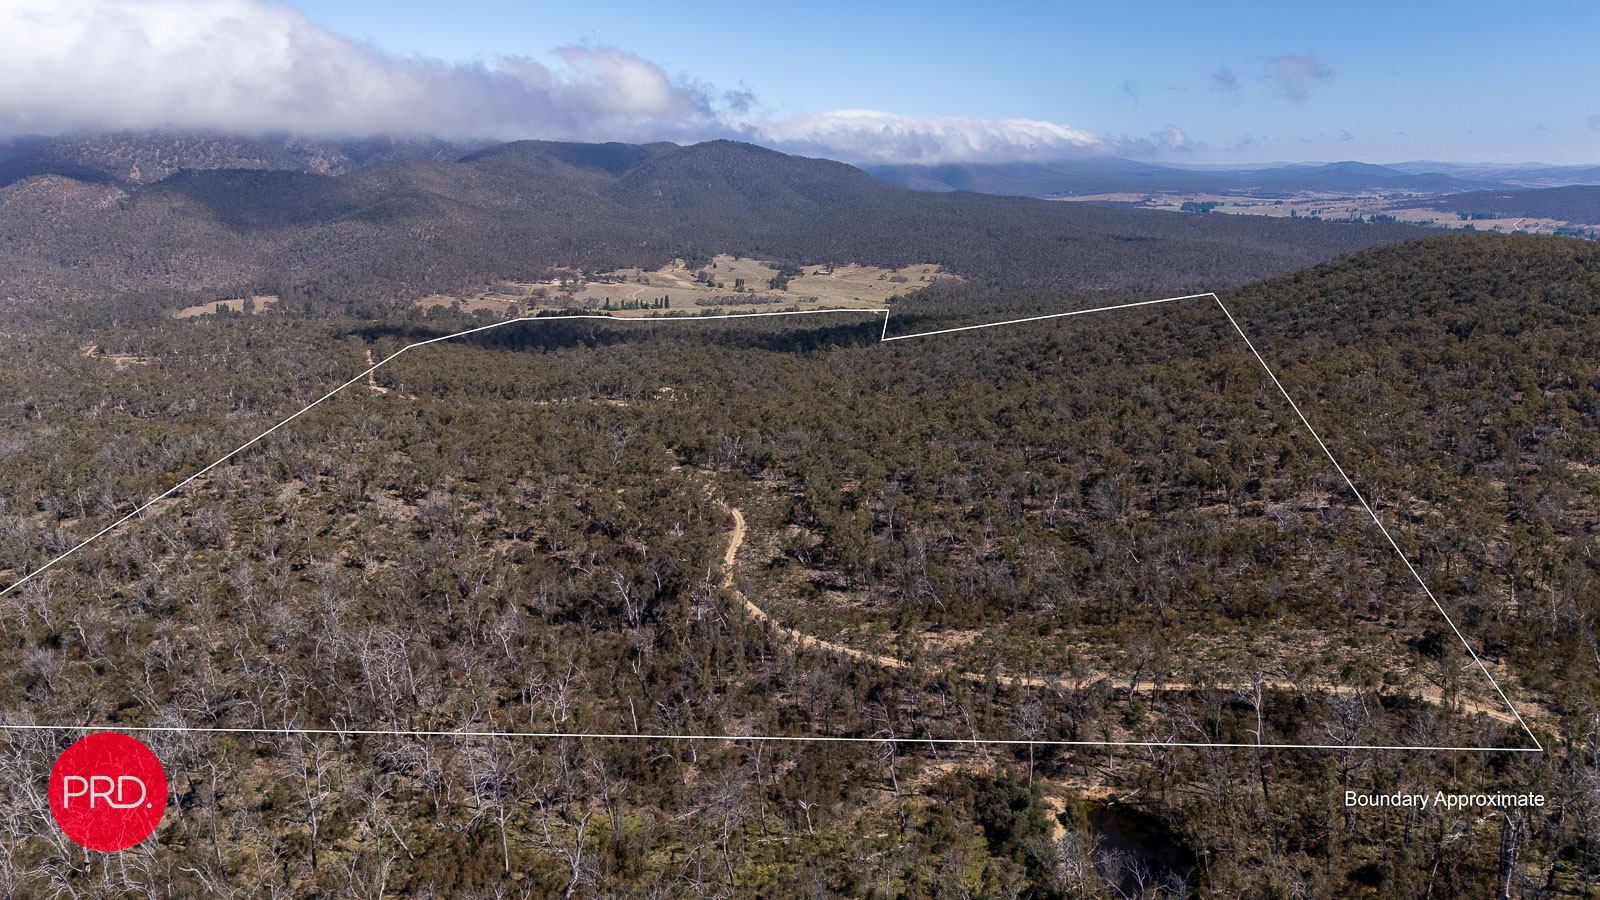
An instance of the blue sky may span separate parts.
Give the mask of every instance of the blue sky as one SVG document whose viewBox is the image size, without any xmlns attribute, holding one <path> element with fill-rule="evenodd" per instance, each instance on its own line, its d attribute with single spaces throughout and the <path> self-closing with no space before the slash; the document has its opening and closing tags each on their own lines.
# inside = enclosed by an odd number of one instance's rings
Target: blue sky
<svg viewBox="0 0 1600 900">
<path fill-rule="evenodd" d="M 198 127 L 340 133 L 415 131 L 454 137 L 690 140 L 726 135 L 858 162 L 981 161 L 1109 154 L 1191 163 L 1356 159 L 1600 163 L 1600 4 L 1376 2 L 1313 3 L 809 3 L 658 2 L 542 3 L 483 0 L 430 4 L 332 0 L 10 0 L 0 12 L 0 132 L 45 132 L 96 127 Z"/>
<path fill-rule="evenodd" d="M 298 5 L 320 23 L 400 53 L 423 53 L 458 60 L 540 52 L 575 41 L 615 45 L 719 88 L 748 87 L 763 113 L 776 119 L 826 109 L 865 108 L 908 115 L 1043 119 L 1106 135 L 1143 137 L 1171 125 L 1204 147 L 1156 156 L 1199 161 L 1360 158 L 1372 161 L 1414 159 L 1600 161 L 1600 66 L 1600 4 L 1350 2 L 1346 3 L 839 3 L 451 3 L 445 12 L 422 4 L 403 9 L 370 0 L 306 0 Z M 1280 81 L 1285 56 L 1307 57 L 1317 66 L 1288 74 L 1305 82 L 1299 91 Z"/>
<path fill-rule="evenodd" d="M 446 14 L 422 4 L 402 10 L 370 0 L 307 0 L 298 5 L 318 21 L 396 52 L 429 54 L 458 60 L 540 52 L 575 41 L 616 45 L 719 88 L 748 87 L 766 116 L 779 118 L 826 109 L 872 108 L 906 115 L 1042 119 L 1106 135 L 1142 137 L 1174 125 L 1200 148 L 1153 153 L 1172 160 L 1403 159 L 1600 161 L 1600 26 L 1600 4 L 1365 2 L 1337 3 L 813 3 L 807 4 L 693 3 L 451 3 Z"/>
</svg>

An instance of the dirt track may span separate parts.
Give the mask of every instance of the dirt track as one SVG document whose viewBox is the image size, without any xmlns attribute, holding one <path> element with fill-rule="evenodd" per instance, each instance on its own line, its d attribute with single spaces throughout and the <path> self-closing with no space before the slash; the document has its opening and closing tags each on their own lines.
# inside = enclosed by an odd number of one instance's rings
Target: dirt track
<svg viewBox="0 0 1600 900">
<path fill-rule="evenodd" d="M 898 670 L 908 670 L 912 667 L 901 659 L 830 642 L 785 626 L 774 619 L 737 589 L 735 582 L 735 564 L 737 553 L 745 538 L 748 529 L 740 509 L 718 502 L 733 515 L 734 523 L 724 557 L 722 586 L 734 595 L 749 615 L 771 628 L 786 640 L 803 648 L 823 650 L 852 659 Z M 1483 715 L 1505 724 L 1520 725 L 1515 716 L 1506 708 L 1459 698 L 1453 705 L 1461 712 Z M 1059 688 L 1063 683 L 1037 677 L 996 674 L 995 679 L 1006 687 Z M 1178 691 L 1194 690 L 1199 686 L 1183 683 L 1142 681 L 1131 684 L 1131 690 L 1137 692 Z M 1435 705 L 1445 705 L 1444 695 L 1436 688 L 1428 685 L 1419 692 L 1421 699 Z M 989 676 L 981 673 L 963 671 L 955 674 L 966 681 L 983 684 Z M 1301 690 L 1303 686 L 1286 682 L 1268 681 L 1262 686 L 1276 689 Z M 1348 686 L 1328 686 L 1321 689 L 1336 693 L 1356 694 L 1356 690 Z"/>
</svg>

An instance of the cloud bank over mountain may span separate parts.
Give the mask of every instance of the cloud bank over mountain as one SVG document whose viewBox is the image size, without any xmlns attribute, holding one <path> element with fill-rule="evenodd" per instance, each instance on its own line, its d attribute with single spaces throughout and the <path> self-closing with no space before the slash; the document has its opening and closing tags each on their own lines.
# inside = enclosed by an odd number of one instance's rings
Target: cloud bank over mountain
<svg viewBox="0 0 1600 900">
<path fill-rule="evenodd" d="M 1040 160 L 1170 146 L 1173 128 L 1141 141 L 1110 139 L 1070 126 L 1038 120 L 905 116 L 874 110 L 821 111 L 774 122 L 749 119 L 756 98 L 746 89 L 720 91 L 623 49 L 596 44 L 559 47 L 547 63 L 529 56 L 506 56 L 482 63 L 458 63 L 390 53 L 331 32 L 292 7 L 260 0 L 13 0 L 0 6 L 0 135 L 155 129 L 210 130 L 245 134 L 287 133 L 318 137 L 431 136 L 449 139 L 668 140 L 684 142 L 727 136 L 854 162 L 913 163 Z"/>
<path fill-rule="evenodd" d="M 691 136 L 716 123 L 716 115 L 704 94 L 635 55 L 610 47 L 571 46 L 558 49 L 554 68 L 527 57 L 505 57 L 487 65 L 455 64 L 423 58 L 394 56 L 328 31 L 291 7 L 249 0 L 22 0 L 0 6 L 0 130 L 12 133 L 49 133 L 92 129 L 203 128 L 250 133 L 277 132 L 343 137 L 373 134 L 426 134 L 449 138 L 506 138 L 524 136 L 577 139 Z"/>
<path fill-rule="evenodd" d="M 783 122 L 754 126 L 762 141 L 800 152 L 832 155 L 863 162 L 929 164 L 943 162 L 1007 161 L 1057 159 L 1106 151 L 1107 142 L 1087 131 L 1045 121 L 948 117 L 911 117 L 870 110 L 842 110 L 802 115 Z"/>
</svg>

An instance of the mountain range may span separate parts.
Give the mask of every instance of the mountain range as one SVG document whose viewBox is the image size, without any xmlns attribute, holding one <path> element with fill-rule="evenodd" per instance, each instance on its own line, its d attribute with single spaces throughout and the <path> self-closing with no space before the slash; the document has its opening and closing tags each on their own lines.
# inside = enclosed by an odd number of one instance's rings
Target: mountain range
<svg viewBox="0 0 1600 900">
<path fill-rule="evenodd" d="M 546 278 L 556 266 L 602 271 L 724 252 L 794 262 L 933 263 L 993 283 L 1062 285 L 1087 290 L 1194 290 L 1235 284 L 1421 233 L 1405 226 L 1273 221 L 1243 217 L 1186 217 L 1157 212 L 972 193 L 931 193 L 894 185 L 852 166 L 728 141 L 695 144 L 578 144 L 529 141 L 462 149 L 431 142 L 377 141 L 346 143 L 204 135 L 99 135 L 14 142 L 0 160 L 0 296 L 26 301 L 58 296 L 110 296 L 130 291 L 231 296 L 247 290 L 303 297 L 306 304 L 344 304 L 406 298 L 503 280 Z"/>
<path fill-rule="evenodd" d="M 1036 163 L 869 166 L 866 170 L 886 181 L 922 190 L 939 191 L 961 190 L 1049 198 L 1128 193 L 1239 194 L 1270 198 L 1305 193 L 1399 193 L 1444 194 L 1484 190 L 1506 190 L 1600 183 L 1600 166 L 1526 166 L 1514 167 L 1472 166 L 1444 163 L 1410 163 L 1379 165 L 1350 161 L 1318 164 L 1294 164 L 1232 168 L 1189 168 L 1114 158 L 1090 158 L 1080 160 Z"/>
</svg>

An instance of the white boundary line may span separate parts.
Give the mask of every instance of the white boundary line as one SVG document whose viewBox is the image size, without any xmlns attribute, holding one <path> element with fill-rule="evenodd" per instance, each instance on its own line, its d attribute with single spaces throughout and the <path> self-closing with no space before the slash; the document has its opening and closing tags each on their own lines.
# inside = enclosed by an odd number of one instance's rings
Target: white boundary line
<svg viewBox="0 0 1600 900">
<path fill-rule="evenodd" d="M 563 321 L 577 319 L 589 319 L 613 322 L 657 324 L 667 322 L 681 322 L 839 313 L 877 313 L 888 317 L 888 309 L 837 308 L 814 310 L 698 316 L 628 317 L 580 314 L 561 316 L 527 316 L 510 319 L 406 345 L 266 430 L 193 474 L 166 491 L 152 498 L 132 511 L 0 591 L 0 596 L 7 594 L 71 556 L 89 544 L 134 518 L 152 505 L 168 497 L 284 426 L 362 379 L 407 351 L 419 347 L 521 322 Z"/>
<path fill-rule="evenodd" d="M 1052 314 L 953 328 L 882 338 L 883 342 L 961 332 L 1010 325 L 1035 322 L 1138 307 L 1195 299 L 1216 295 L 1207 293 L 1151 300 Z M 885 334 L 889 317 L 886 315 L 884 324 Z"/>
<path fill-rule="evenodd" d="M 1454 751 L 1473 752 L 1542 752 L 1542 748 L 1471 747 L 1453 746 L 1192 742 L 1168 741 L 1091 741 L 881 736 L 842 736 L 614 733 L 590 732 L 534 732 L 441 730 L 171 726 L 119 726 L 0 724 L 0 730 L 53 732 L 198 733 L 280 736 L 395 737 L 404 738 L 427 737 L 463 739 L 599 739 L 667 741 L 673 740 L 731 742 L 917 744 L 982 746 L 1200 748 L 1311 750 Z"/>
<path fill-rule="evenodd" d="M 1367 512 L 1384 537 L 1452 630 L 1497 693 L 1541 753 L 1542 745 L 1469 643 L 1370 505 L 1331 452 L 1246 334 L 1240 325 L 1219 297 L 1212 293 L 1213 298 L 1279 391 L 1338 472 L 1352 494 Z"/>
<path fill-rule="evenodd" d="M 1541 752 L 1545 749 L 1443 607 L 1225 305 L 1215 293 L 1208 292 L 888 337 L 889 309 L 847 308 L 699 316 L 627 317 L 585 314 L 519 317 L 408 344 L 150 500 L 0 591 L 0 597 L 13 591 L 149 508 L 411 349 L 516 323 L 584 319 L 620 323 L 651 324 L 845 313 L 874 313 L 884 317 L 879 343 L 1041 321 L 1211 297 L 1369 515 L 1534 744 L 1533 748 L 1320 744 L 1240 743 L 1155 741 L 1082 741 L 956 738 L 698 735 L 473 731 L 155 726 L 121 727 L 120 731 L 146 733 L 198 732 L 224 734 L 303 735 L 553 739 L 566 738 L 758 742 L 906 743 L 911 744 L 1149 747 L 1496 752 Z M 0 723 L 0 731 L 103 731 L 110 727 Z"/>
</svg>

